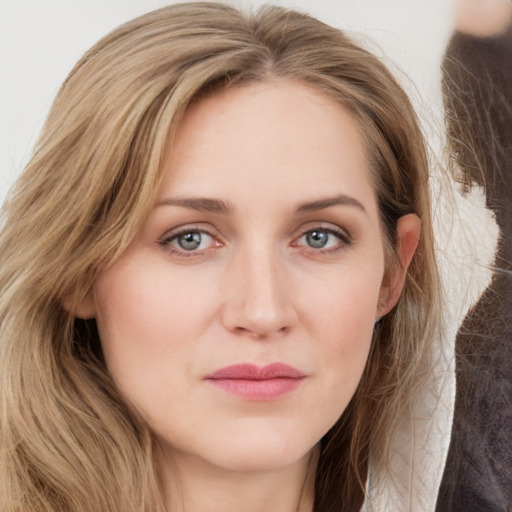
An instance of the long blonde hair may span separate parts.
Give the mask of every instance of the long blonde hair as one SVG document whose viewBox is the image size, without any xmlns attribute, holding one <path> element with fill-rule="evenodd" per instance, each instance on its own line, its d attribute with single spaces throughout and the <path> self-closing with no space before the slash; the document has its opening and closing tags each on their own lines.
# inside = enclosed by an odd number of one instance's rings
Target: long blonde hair
<svg viewBox="0 0 512 512">
<path fill-rule="evenodd" d="M 245 14 L 225 5 L 207 2 L 173 5 L 142 16 L 116 29 L 87 52 L 66 79 L 53 105 L 32 158 L 12 192 L 4 210 L 4 227 L 0 235 L 1 266 L 0 273 L 0 511 L 5 512 L 96 512 L 159 511 L 164 510 L 153 460 L 152 438 L 148 430 L 125 405 L 106 370 L 94 321 L 77 319 L 70 312 L 89 292 L 99 272 L 119 257 L 138 232 L 153 203 L 161 175 L 166 143 L 190 102 L 221 89 L 277 76 L 302 80 L 338 101 L 356 117 L 364 133 L 386 241 L 387 268 L 397 264 L 394 241 L 397 219 L 413 211 L 423 219 L 419 249 L 412 262 L 399 303 L 376 330 L 366 370 L 354 398 L 338 422 L 322 440 L 316 479 L 315 511 L 356 511 L 363 501 L 369 461 L 384 474 L 387 466 L 389 437 L 398 418 L 409 410 L 430 357 L 430 340 L 439 321 L 439 285 L 433 250 L 428 183 L 428 167 L 422 135 L 408 98 L 381 62 L 338 31 L 307 15 L 276 7 L 265 7 L 254 14 Z"/>
</svg>

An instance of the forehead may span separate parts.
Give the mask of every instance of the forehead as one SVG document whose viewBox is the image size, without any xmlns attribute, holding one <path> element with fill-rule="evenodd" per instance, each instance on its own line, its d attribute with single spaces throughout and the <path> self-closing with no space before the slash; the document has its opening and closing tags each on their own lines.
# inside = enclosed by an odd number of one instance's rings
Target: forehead
<svg viewBox="0 0 512 512">
<path fill-rule="evenodd" d="M 206 197 L 221 195 L 245 196 L 247 201 L 262 192 L 281 201 L 298 194 L 297 200 L 306 200 L 338 193 L 373 197 L 373 193 L 363 137 L 358 123 L 346 109 L 325 94 L 302 82 L 282 79 L 272 79 L 219 92 L 198 101 L 189 108 L 175 134 L 166 163 L 162 194 L 173 192 L 185 195 L 201 195 Z"/>
</svg>

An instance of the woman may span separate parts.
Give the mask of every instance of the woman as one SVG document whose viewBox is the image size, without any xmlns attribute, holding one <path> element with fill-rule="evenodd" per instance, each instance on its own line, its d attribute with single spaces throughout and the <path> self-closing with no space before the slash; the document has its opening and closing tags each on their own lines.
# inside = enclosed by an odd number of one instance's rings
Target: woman
<svg viewBox="0 0 512 512">
<path fill-rule="evenodd" d="M 250 16 L 219 3 L 173 5 L 129 22 L 108 35 L 84 56 L 66 80 L 52 108 L 33 157 L 5 207 L 6 219 L 0 239 L 2 405 L 0 502 L 2 511 L 189 511 L 204 510 L 349 511 L 401 503 L 400 510 L 427 510 L 433 502 L 445 448 L 437 450 L 428 470 L 404 460 L 417 453 L 420 439 L 431 438 L 439 401 L 417 412 L 436 393 L 433 340 L 439 339 L 439 291 L 430 216 L 427 159 L 417 120 L 405 94 L 378 60 L 337 31 L 305 15 L 269 6 Z"/>
</svg>

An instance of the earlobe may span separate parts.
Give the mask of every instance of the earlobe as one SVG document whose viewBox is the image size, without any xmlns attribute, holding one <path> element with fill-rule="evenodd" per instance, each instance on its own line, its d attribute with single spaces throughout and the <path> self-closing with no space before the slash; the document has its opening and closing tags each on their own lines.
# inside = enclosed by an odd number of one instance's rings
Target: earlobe
<svg viewBox="0 0 512 512">
<path fill-rule="evenodd" d="M 415 214 L 409 214 L 402 217 L 398 220 L 396 234 L 396 249 L 398 260 L 398 264 L 390 270 L 385 282 L 381 288 L 377 314 L 380 317 L 389 312 L 396 304 L 401 294 L 408 268 L 413 258 L 419 242 L 421 230 L 421 219 Z"/>
</svg>

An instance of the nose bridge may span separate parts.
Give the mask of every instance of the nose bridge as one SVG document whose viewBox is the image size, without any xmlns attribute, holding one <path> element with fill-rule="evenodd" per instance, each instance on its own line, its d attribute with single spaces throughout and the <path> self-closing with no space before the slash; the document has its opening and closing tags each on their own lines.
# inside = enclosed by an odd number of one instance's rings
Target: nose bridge
<svg viewBox="0 0 512 512">
<path fill-rule="evenodd" d="M 292 326 L 294 317 L 293 308 L 290 298 L 289 289 L 286 284 L 286 266 L 282 260 L 284 256 L 279 251 L 275 244 L 268 240 L 262 241 L 253 239 L 237 252 L 232 270 L 232 275 L 228 277 L 230 283 L 229 298 L 226 305 L 225 320 L 229 329 L 242 333 L 247 333 L 259 337 L 263 337 L 288 330 Z"/>
</svg>

